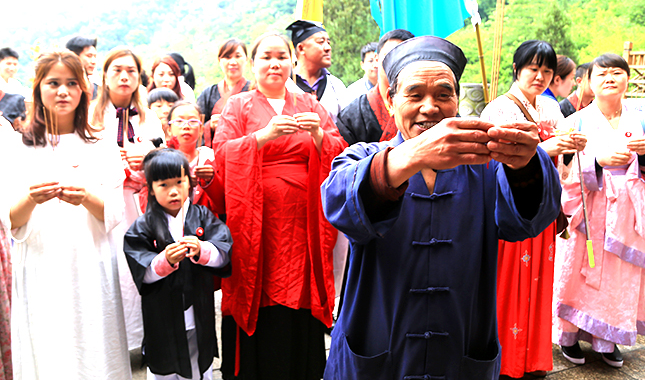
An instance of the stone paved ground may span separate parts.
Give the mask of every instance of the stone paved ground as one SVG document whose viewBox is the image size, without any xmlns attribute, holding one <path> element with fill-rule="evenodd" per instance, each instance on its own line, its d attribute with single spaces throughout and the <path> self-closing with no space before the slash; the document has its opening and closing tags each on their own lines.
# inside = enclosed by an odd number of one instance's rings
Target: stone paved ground
<svg viewBox="0 0 645 380">
<path fill-rule="evenodd" d="M 546 376 L 545 380 L 645 380 L 645 337 L 639 336 L 636 345 L 632 347 L 619 346 L 624 357 L 624 366 L 620 369 L 614 369 L 603 362 L 600 354 L 593 352 L 590 345 L 585 342 L 581 342 L 581 346 L 586 356 L 586 364 L 582 366 L 577 366 L 564 359 L 558 345 L 553 345 L 554 368 Z M 133 380 L 146 380 L 146 369 L 141 367 L 141 357 L 140 352 L 132 351 L 130 355 L 133 375 Z M 220 292 L 216 292 L 216 300 L 217 320 L 218 324 L 217 329 L 219 339 L 219 326 L 221 322 L 220 307 Z M 214 360 L 213 380 L 221 380 L 220 365 L 219 359 Z M 331 338 L 326 335 L 326 346 L 329 347 Z M 535 377 L 527 376 L 523 380 L 535 379 Z M 502 377 L 501 380 L 512 380 L 507 377 Z"/>
<path fill-rule="evenodd" d="M 586 358 L 586 364 L 581 366 L 574 365 L 563 357 L 559 346 L 553 344 L 553 350 L 554 368 L 546 375 L 546 380 L 631 380 L 636 379 L 641 380 L 645 380 L 645 338 L 639 335 L 636 346 L 631 347 L 623 346 L 619 346 L 624 358 L 624 364 L 622 368 L 616 369 L 609 366 L 602 360 L 601 355 L 591 350 L 591 345 L 585 342 L 581 342 L 581 346 Z M 526 376 L 522 379 L 535 379 L 535 377 Z M 511 380 L 507 377 L 502 377 L 501 380 Z"/>
</svg>

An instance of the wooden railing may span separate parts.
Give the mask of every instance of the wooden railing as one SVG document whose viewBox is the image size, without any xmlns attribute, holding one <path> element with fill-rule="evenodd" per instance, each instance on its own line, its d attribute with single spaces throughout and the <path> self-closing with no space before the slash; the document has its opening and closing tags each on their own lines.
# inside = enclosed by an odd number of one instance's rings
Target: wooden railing
<svg viewBox="0 0 645 380">
<path fill-rule="evenodd" d="M 631 72 L 628 90 L 625 96 L 628 98 L 645 98 L 645 51 L 632 51 L 633 46 L 632 42 L 626 41 L 624 44 L 623 57 L 627 62 L 630 67 Z"/>
</svg>

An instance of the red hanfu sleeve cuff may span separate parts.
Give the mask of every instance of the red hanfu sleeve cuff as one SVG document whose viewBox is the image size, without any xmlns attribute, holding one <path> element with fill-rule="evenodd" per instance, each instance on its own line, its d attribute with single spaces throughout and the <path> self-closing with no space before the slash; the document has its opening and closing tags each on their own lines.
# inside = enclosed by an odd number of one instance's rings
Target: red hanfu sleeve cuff
<svg viewBox="0 0 645 380">
<path fill-rule="evenodd" d="M 370 174 L 369 183 L 376 200 L 385 201 L 398 201 L 404 194 L 408 186 L 408 180 L 396 188 L 392 187 L 388 181 L 387 166 L 387 158 L 389 151 L 393 149 L 393 147 L 388 147 L 385 149 L 375 154 L 370 165 Z"/>
</svg>

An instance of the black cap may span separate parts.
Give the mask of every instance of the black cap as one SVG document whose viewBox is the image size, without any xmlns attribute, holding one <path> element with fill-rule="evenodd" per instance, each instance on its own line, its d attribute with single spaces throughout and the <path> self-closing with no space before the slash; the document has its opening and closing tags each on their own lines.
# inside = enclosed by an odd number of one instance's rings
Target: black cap
<svg viewBox="0 0 645 380">
<path fill-rule="evenodd" d="M 292 37 L 291 37 L 294 48 L 296 48 L 298 44 L 304 41 L 312 35 L 321 31 L 325 31 L 325 30 L 320 23 L 304 20 L 297 20 L 288 26 L 286 29 L 292 32 Z"/>
<path fill-rule="evenodd" d="M 418 61 L 436 61 L 446 64 L 454 74 L 457 82 L 459 82 L 467 62 L 465 55 L 459 47 L 444 39 L 432 36 L 420 36 L 404 41 L 392 49 L 384 58 L 382 64 L 387 76 L 389 82 L 392 84 L 398 75 L 408 64 Z"/>
</svg>

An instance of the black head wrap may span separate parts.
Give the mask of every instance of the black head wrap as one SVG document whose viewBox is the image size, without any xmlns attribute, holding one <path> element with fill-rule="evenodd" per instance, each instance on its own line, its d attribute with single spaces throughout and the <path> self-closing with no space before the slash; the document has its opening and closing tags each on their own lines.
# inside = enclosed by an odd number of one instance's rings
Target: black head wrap
<svg viewBox="0 0 645 380">
<path fill-rule="evenodd" d="M 315 22 L 304 20 L 297 20 L 288 26 L 286 29 L 292 32 L 292 37 L 291 37 L 294 48 L 297 48 L 298 44 L 304 41 L 312 35 L 321 31 L 326 31 L 321 24 Z"/>
<path fill-rule="evenodd" d="M 408 64 L 418 61 L 435 61 L 443 63 L 448 66 L 454 74 L 458 84 L 465 67 L 467 60 L 461 49 L 457 46 L 446 40 L 438 37 L 430 36 L 419 36 L 421 37 L 412 38 L 401 43 L 395 47 L 387 54 L 383 60 L 383 67 L 385 71 L 389 82 L 393 83 L 399 74 Z"/>
</svg>

